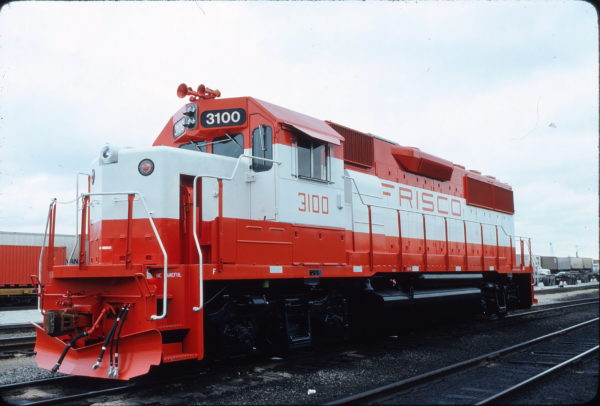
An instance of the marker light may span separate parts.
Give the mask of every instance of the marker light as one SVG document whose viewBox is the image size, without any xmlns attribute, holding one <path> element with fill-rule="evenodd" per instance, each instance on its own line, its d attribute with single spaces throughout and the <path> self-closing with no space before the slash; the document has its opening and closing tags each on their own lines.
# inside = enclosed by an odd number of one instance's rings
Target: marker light
<svg viewBox="0 0 600 406">
<path fill-rule="evenodd" d="M 139 163 L 138 168 L 138 170 L 141 175 L 146 176 L 150 175 L 153 172 L 154 168 L 154 164 L 152 160 L 148 159 L 144 159 Z"/>
</svg>

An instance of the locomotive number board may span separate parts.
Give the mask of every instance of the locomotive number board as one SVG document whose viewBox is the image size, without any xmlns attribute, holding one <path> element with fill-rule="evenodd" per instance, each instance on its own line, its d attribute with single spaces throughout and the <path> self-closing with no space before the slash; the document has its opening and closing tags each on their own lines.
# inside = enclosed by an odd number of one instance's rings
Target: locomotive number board
<svg viewBox="0 0 600 406">
<path fill-rule="evenodd" d="M 200 119 L 202 127 L 207 128 L 222 127 L 242 125 L 246 122 L 246 113 L 244 109 L 240 108 L 235 108 L 231 109 L 209 110 L 202 112 Z"/>
</svg>

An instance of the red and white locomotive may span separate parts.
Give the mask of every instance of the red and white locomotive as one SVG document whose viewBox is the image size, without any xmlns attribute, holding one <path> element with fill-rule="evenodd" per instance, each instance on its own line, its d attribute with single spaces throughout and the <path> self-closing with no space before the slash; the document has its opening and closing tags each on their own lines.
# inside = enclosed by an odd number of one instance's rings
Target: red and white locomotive
<svg viewBox="0 0 600 406">
<path fill-rule="evenodd" d="M 81 230 L 78 265 L 56 265 L 50 255 L 38 277 L 43 326 L 37 326 L 37 362 L 40 367 L 72 374 L 127 379 L 147 373 L 151 365 L 279 346 L 296 347 L 347 336 L 351 326 L 375 320 L 385 312 L 398 314 L 421 302 L 440 307 L 452 302 L 467 303 L 480 312 L 504 314 L 509 309 L 529 307 L 533 301 L 531 265 L 517 262 L 530 248 L 523 238 L 513 236 L 513 192 L 508 185 L 438 157 L 327 121 L 317 119 L 250 97 L 219 99 L 220 93 L 201 86 L 195 91 L 181 84 L 177 94 L 191 100 L 173 115 L 150 148 L 132 149 L 105 147 L 90 172 L 90 192 L 82 194 Z M 50 205 L 47 254 L 52 252 L 57 205 Z"/>
</svg>

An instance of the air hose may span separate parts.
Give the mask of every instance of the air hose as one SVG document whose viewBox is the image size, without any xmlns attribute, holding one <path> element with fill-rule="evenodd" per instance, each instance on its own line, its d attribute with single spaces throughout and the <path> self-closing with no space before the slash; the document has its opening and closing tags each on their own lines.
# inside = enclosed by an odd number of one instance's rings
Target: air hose
<svg viewBox="0 0 600 406">
<path fill-rule="evenodd" d="M 57 362 L 50 371 L 53 373 L 57 372 L 59 368 L 67 354 L 69 350 L 75 343 L 77 341 L 81 338 L 86 336 L 89 334 L 88 331 L 83 331 L 73 338 L 69 343 L 64 349 L 59 358 Z"/>
<path fill-rule="evenodd" d="M 96 362 L 92 367 L 93 370 L 97 369 L 99 366 L 101 362 L 108 345 L 109 341 L 112 340 L 114 333 L 119 322 L 123 312 L 125 308 L 123 307 L 122 307 L 119 312 L 109 332 L 106 337 L 102 347 L 100 353 Z"/>
<path fill-rule="evenodd" d="M 114 362 L 114 367 L 113 369 L 112 354 L 112 341 L 111 344 L 111 366 L 109 369 L 109 377 L 118 378 L 119 358 L 119 344 L 120 340 L 121 332 L 126 320 L 128 313 L 130 309 L 130 305 L 126 306 L 122 321 L 119 326 L 116 335 L 116 341 L 115 345 Z"/>
</svg>

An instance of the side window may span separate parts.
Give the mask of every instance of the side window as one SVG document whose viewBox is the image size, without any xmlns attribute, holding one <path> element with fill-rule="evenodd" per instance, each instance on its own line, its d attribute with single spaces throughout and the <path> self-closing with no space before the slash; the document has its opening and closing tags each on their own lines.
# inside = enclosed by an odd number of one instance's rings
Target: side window
<svg viewBox="0 0 600 406">
<path fill-rule="evenodd" d="M 213 152 L 214 154 L 226 156 L 236 158 L 243 154 L 244 150 L 243 144 L 244 146 L 243 134 L 237 132 L 237 134 L 220 137 L 214 139 L 212 144 Z"/>
<path fill-rule="evenodd" d="M 252 131 L 252 155 L 257 157 L 269 159 L 273 159 L 272 142 L 272 128 L 261 124 Z M 252 159 L 252 168 L 255 172 L 266 171 L 270 169 L 273 165 L 273 162 L 259 159 Z"/>
<path fill-rule="evenodd" d="M 304 178 L 323 181 L 328 181 L 328 158 L 329 154 L 327 144 L 322 142 L 303 137 L 299 137 L 297 142 L 298 158 L 298 176 Z"/>
</svg>

